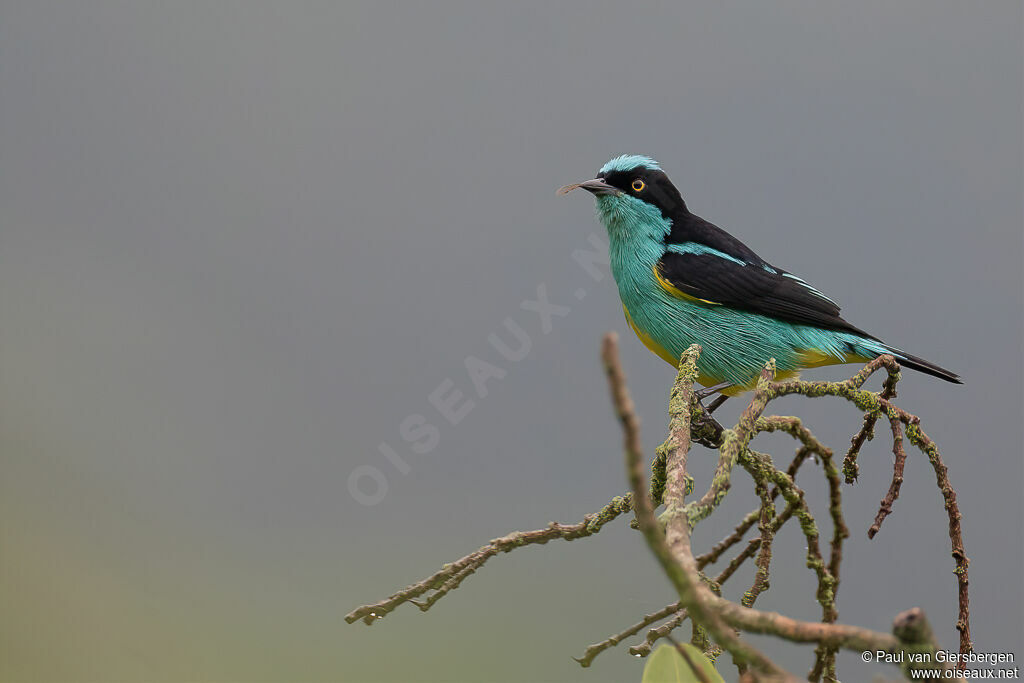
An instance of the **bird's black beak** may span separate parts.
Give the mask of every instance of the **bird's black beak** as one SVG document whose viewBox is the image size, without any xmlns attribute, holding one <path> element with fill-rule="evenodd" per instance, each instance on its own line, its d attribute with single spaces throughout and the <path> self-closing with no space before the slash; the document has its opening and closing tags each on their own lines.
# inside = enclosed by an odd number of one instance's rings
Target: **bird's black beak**
<svg viewBox="0 0 1024 683">
<path fill-rule="evenodd" d="M 621 190 L 613 186 L 608 184 L 601 178 L 597 178 L 579 183 L 564 186 L 558 189 L 556 195 L 563 195 L 575 189 L 580 188 L 587 190 L 596 196 L 601 196 L 610 195 L 617 196 L 622 194 Z"/>
</svg>

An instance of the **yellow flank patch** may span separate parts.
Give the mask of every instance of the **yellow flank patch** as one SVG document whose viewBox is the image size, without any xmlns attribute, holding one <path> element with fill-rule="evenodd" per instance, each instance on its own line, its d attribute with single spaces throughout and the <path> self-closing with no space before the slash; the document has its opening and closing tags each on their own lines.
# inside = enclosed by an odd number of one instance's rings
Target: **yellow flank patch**
<svg viewBox="0 0 1024 683">
<path fill-rule="evenodd" d="M 743 386 L 733 385 L 719 391 L 719 393 L 730 397 L 735 396 L 751 389 L 753 385 L 749 386 Z M 698 374 L 697 382 L 706 387 L 715 386 L 722 383 L 724 380 L 717 379 L 703 374 Z"/>
<path fill-rule="evenodd" d="M 871 359 L 854 354 L 847 354 L 841 359 L 817 349 L 805 349 L 798 352 L 798 362 L 802 368 L 810 368 L 819 367 L 836 364 L 866 362 Z"/>
<path fill-rule="evenodd" d="M 662 276 L 657 265 L 654 265 L 653 271 L 657 280 L 663 289 L 675 297 L 687 300 L 700 302 L 711 305 L 722 305 L 719 303 L 692 296 L 680 290 Z"/>
<path fill-rule="evenodd" d="M 741 385 L 733 385 L 719 391 L 721 394 L 732 397 L 754 389 L 759 378 L 759 374 L 754 376 L 751 380 Z M 705 387 L 711 387 L 722 383 L 725 379 L 715 378 L 702 374 L 698 376 L 698 382 Z M 783 370 L 776 373 L 775 381 L 781 381 L 799 376 L 799 370 Z"/>
<path fill-rule="evenodd" d="M 651 351 L 674 367 L 677 367 L 679 359 L 674 357 L 663 347 L 655 341 L 645 332 L 638 328 L 632 319 L 627 308 L 623 304 L 623 310 L 627 321 L 634 332 L 644 345 Z"/>
</svg>

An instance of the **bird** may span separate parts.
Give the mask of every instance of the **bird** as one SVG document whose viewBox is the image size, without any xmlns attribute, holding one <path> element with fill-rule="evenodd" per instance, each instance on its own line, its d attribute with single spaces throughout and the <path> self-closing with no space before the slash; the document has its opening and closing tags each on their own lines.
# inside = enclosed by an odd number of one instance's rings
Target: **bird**
<svg viewBox="0 0 1024 683">
<path fill-rule="evenodd" d="M 754 388 L 768 359 L 775 359 L 778 380 L 797 377 L 802 369 L 838 364 L 867 362 L 883 354 L 891 354 L 903 366 L 960 385 L 960 376 L 933 363 L 899 350 L 841 318 L 839 305 L 803 279 L 765 261 L 736 237 L 692 212 L 657 161 L 644 155 L 621 155 L 605 163 L 593 179 L 560 187 L 558 196 L 582 188 L 595 196 L 597 218 L 608 232 L 610 265 L 628 324 L 647 348 L 676 368 L 683 352 L 694 342 L 702 347 L 697 363 L 701 399 L 720 392 L 715 404 Z"/>
</svg>

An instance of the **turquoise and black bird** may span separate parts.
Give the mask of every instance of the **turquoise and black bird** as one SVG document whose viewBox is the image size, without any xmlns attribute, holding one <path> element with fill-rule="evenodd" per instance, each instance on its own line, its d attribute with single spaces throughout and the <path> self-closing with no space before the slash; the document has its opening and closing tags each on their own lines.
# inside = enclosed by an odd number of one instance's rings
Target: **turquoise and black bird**
<svg viewBox="0 0 1024 683">
<path fill-rule="evenodd" d="M 835 364 L 865 362 L 883 354 L 892 354 L 901 365 L 955 383 L 962 383 L 956 374 L 891 346 L 842 319 L 837 303 L 802 279 L 765 261 L 738 239 L 688 210 L 683 198 L 656 161 L 646 156 L 626 155 L 612 159 L 601 168 L 596 178 L 560 188 L 559 195 L 581 187 L 596 196 L 597 216 L 609 234 L 611 268 L 629 324 L 643 343 L 656 354 L 675 367 L 683 351 L 695 342 L 703 349 L 698 361 L 699 382 L 729 397 L 753 387 L 766 360 L 775 358 L 779 378 L 793 377 L 802 369 Z"/>
</svg>

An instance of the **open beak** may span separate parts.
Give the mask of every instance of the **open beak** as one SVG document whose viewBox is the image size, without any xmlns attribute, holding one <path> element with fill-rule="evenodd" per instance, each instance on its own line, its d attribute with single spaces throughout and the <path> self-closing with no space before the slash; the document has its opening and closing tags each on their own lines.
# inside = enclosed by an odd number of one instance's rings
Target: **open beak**
<svg viewBox="0 0 1024 683">
<path fill-rule="evenodd" d="M 616 196 L 622 194 L 621 190 L 613 186 L 608 184 L 602 179 L 598 178 L 564 186 L 558 189 L 556 195 L 563 195 L 575 189 L 580 188 L 584 189 L 597 196 L 611 195 Z"/>
</svg>

